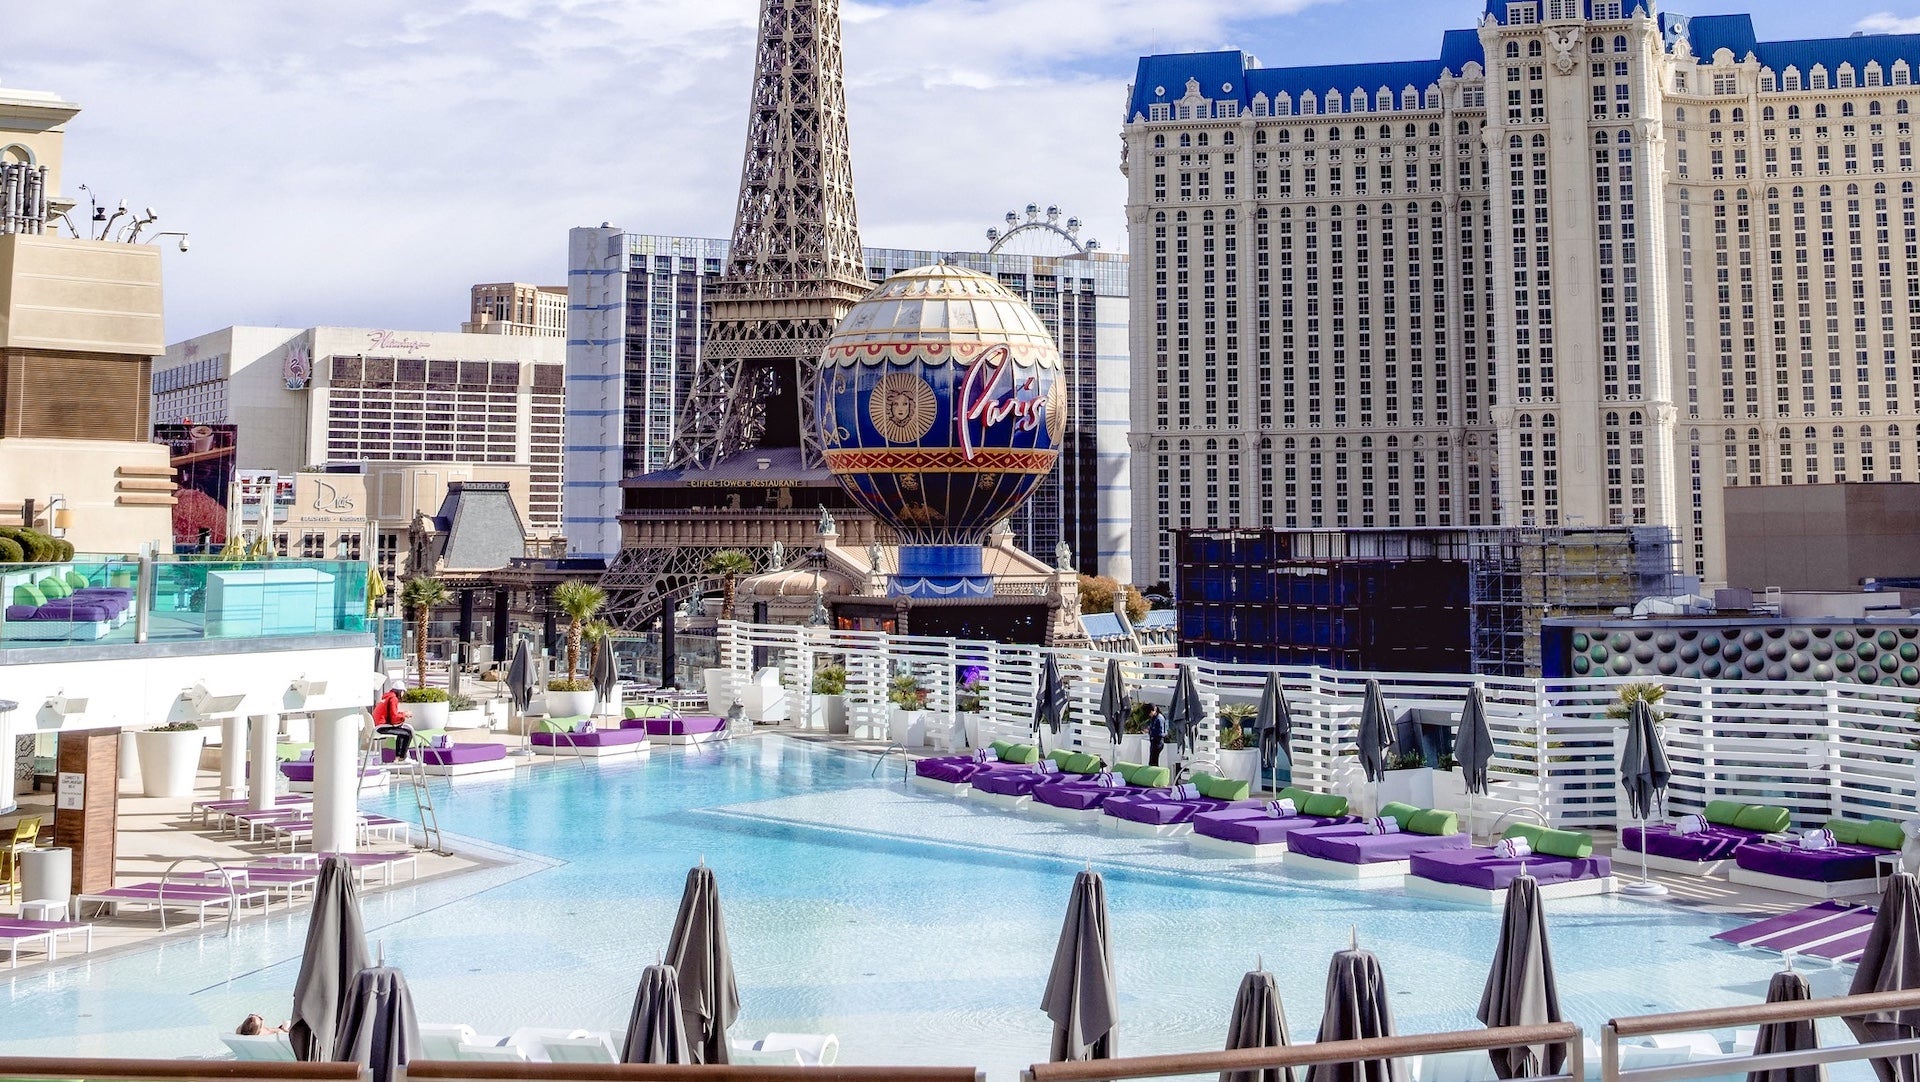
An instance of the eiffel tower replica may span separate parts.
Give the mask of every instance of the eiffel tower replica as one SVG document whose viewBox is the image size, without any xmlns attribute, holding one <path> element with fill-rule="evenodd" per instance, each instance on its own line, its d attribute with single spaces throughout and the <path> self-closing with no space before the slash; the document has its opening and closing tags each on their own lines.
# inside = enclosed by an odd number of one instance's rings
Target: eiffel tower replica
<svg viewBox="0 0 1920 1082">
<path fill-rule="evenodd" d="M 664 615 L 670 625 L 674 607 L 712 586 L 704 565 L 716 551 L 745 551 L 762 571 L 786 566 L 785 556 L 819 544 L 823 510 L 839 521 L 837 537 L 862 543 L 879 526 L 855 506 L 825 469 L 813 419 L 817 369 L 826 341 L 850 307 L 870 291 L 858 233 L 843 75 L 839 0 L 761 0 L 749 125 L 728 264 L 710 303 L 711 323 L 695 385 L 681 416 L 671 469 L 626 480 L 628 513 L 623 521 L 623 550 L 601 580 L 609 595 L 608 616 L 619 626 L 637 629 Z"/>
</svg>

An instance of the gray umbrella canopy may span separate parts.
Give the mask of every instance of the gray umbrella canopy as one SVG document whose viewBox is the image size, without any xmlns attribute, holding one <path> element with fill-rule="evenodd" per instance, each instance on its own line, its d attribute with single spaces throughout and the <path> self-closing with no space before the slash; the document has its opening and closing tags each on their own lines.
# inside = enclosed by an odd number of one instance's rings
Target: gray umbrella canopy
<svg viewBox="0 0 1920 1082">
<path fill-rule="evenodd" d="M 1099 874 L 1089 870 L 1077 873 L 1041 1007 L 1054 1023 L 1050 1062 L 1114 1058 L 1116 1048 L 1117 998 L 1104 884 Z"/>
<path fill-rule="evenodd" d="M 723 1064 L 729 1062 L 726 1032 L 739 1013 L 740 1001 L 713 870 L 703 865 L 690 870 L 664 960 L 680 977 L 682 1013 L 692 1063 Z"/>
<path fill-rule="evenodd" d="M 1351 949 L 1336 953 L 1330 965 L 1322 1020 L 1316 1041 L 1321 1043 L 1395 1035 L 1387 987 L 1377 957 L 1367 950 Z M 1305 1082 L 1405 1082 L 1406 1072 L 1399 1060 L 1370 1060 L 1310 1066 Z"/>
<path fill-rule="evenodd" d="M 533 677 L 531 651 L 527 640 L 522 638 L 517 641 L 506 677 L 506 683 L 512 705 L 517 712 L 524 712 L 530 707 L 533 689 Z"/>
<path fill-rule="evenodd" d="M 1265 683 L 1255 717 L 1255 726 L 1260 754 L 1260 769 L 1264 772 L 1272 773 L 1283 759 L 1291 766 L 1291 733 L 1293 724 L 1290 707 L 1278 674 L 1270 673 Z"/>
<path fill-rule="evenodd" d="M 687 1039 L 677 973 L 669 965 L 652 965 L 643 970 L 621 1055 L 621 1062 L 631 1064 L 689 1064 L 693 1062 Z"/>
<path fill-rule="evenodd" d="M 1488 790 L 1488 767 L 1494 751 L 1492 735 L 1487 721 L 1484 691 L 1478 683 L 1471 688 L 1463 709 L 1455 742 L 1454 755 L 1462 770 L 1463 780 L 1468 793 L 1484 795 Z"/>
<path fill-rule="evenodd" d="M 351 864 L 340 856 L 330 856 L 322 862 L 316 886 L 301 967 L 296 981 L 289 1039 L 299 1061 L 322 1061 L 332 1054 L 349 985 L 371 964 L 366 945 L 364 923 Z"/>
<path fill-rule="evenodd" d="M 1530 875 L 1516 876 L 1508 890 L 1497 946 L 1476 1017 L 1490 1028 L 1547 1024 L 1564 1021 L 1558 999 L 1548 934 L 1537 881 Z M 1489 1053 L 1496 1074 L 1503 1079 L 1558 1074 L 1563 1068 L 1567 1052 L 1563 1045 L 1553 1044 L 1492 1049 Z"/>
<path fill-rule="evenodd" d="M 1819 1048 L 1814 1023 L 1808 1020 L 1765 1024 L 1759 1028 L 1753 1052 L 1757 1055 L 1813 1050 Z M 1812 998 L 1809 984 L 1804 976 L 1790 969 L 1774 975 L 1769 986 L 1766 1003 L 1804 1001 Z M 1749 1072 L 1747 1082 L 1825 1082 L 1825 1069 L 1819 1065 Z"/>
<path fill-rule="evenodd" d="M 597 699 L 606 700 L 612 696 L 617 679 L 612 638 L 605 638 L 597 641 L 597 647 L 594 653 L 589 675 L 594 685 Z"/>
<path fill-rule="evenodd" d="M 1194 750 L 1197 731 L 1203 719 L 1204 711 L 1192 665 L 1181 664 L 1179 669 L 1166 716 L 1168 731 L 1168 743 L 1175 748 L 1189 752 Z"/>
<path fill-rule="evenodd" d="M 1359 759 L 1368 782 L 1378 782 L 1385 771 L 1387 757 L 1394 751 L 1394 734 L 1383 693 L 1377 680 L 1370 678 L 1366 681 L 1357 738 Z"/>
<path fill-rule="evenodd" d="M 1920 887 L 1912 873 L 1901 872 L 1892 876 L 1881 898 L 1876 917 L 1850 989 L 1850 994 L 1920 989 Z M 1920 1037 L 1920 1007 L 1845 1017 L 1847 1026 L 1861 1043 Z M 1920 1054 L 1872 1059 L 1873 1068 L 1882 1082 L 1916 1082 L 1920 1077 Z"/>
<path fill-rule="evenodd" d="M 1668 761 L 1656 727 L 1651 708 L 1644 700 L 1635 698 L 1629 711 L 1626 739 L 1619 765 L 1622 786 L 1627 793 L 1630 813 L 1633 818 L 1645 820 L 1652 816 L 1655 808 L 1663 799 L 1670 777 Z"/>
<path fill-rule="evenodd" d="M 402 1075 L 402 1070 L 421 1046 L 418 1024 L 407 983 L 398 969 L 384 966 L 361 970 L 349 988 L 342 1010 L 332 1059 L 343 1062 L 356 1062 L 369 1069 L 371 1082 L 391 1082 Z"/>
<path fill-rule="evenodd" d="M 1068 701 L 1065 685 L 1060 676 L 1056 655 L 1050 651 L 1044 653 L 1036 690 L 1037 697 L 1032 730 L 1037 735 L 1044 724 L 1052 734 L 1057 735 L 1068 711 Z"/>
<path fill-rule="evenodd" d="M 1285 1047 L 1290 1044 L 1284 1009 L 1273 974 L 1256 969 L 1245 974 L 1239 987 L 1230 1016 L 1226 1050 Z M 1292 1068 L 1267 1068 L 1260 1070 L 1222 1072 L 1219 1082 L 1295 1082 Z"/>
<path fill-rule="evenodd" d="M 1130 704 L 1123 671 L 1118 658 L 1109 658 L 1104 678 L 1101 705 L 1101 715 L 1114 742 L 1118 743 L 1124 734 L 1124 727 Z"/>
</svg>

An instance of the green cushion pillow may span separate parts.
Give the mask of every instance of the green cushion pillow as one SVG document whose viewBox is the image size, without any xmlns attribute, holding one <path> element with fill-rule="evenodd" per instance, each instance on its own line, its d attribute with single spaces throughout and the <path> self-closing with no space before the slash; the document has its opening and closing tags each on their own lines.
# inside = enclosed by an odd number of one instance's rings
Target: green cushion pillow
<svg viewBox="0 0 1920 1082">
<path fill-rule="evenodd" d="M 1771 833 L 1776 833 L 1787 830 L 1790 824 L 1790 814 L 1786 808 L 1756 805 L 1747 805 L 1736 816 L 1732 825 L 1736 828 Z"/>
<path fill-rule="evenodd" d="M 1165 788 L 1171 785 L 1171 771 L 1169 767 L 1135 764 L 1121 764 L 1115 768 L 1131 786 L 1150 788 Z"/>
<path fill-rule="evenodd" d="M 37 585 L 41 593 L 49 599 L 60 599 L 70 596 L 72 591 L 65 582 L 54 576 L 48 575 L 39 580 Z"/>
<path fill-rule="evenodd" d="M 1309 798 L 1315 794 L 1309 790 L 1288 786 L 1279 791 L 1278 799 L 1289 799 L 1294 802 L 1296 811 L 1301 811 Z"/>
<path fill-rule="evenodd" d="M 1858 844 L 1896 851 L 1902 848 L 1905 841 L 1904 834 L 1899 823 L 1885 820 L 1872 820 L 1863 825 L 1858 832 Z"/>
<path fill-rule="evenodd" d="M 1749 806 L 1740 802 L 1726 800 L 1716 800 L 1708 802 L 1702 816 L 1711 824 L 1725 826 L 1734 826 L 1739 813 Z"/>
<path fill-rule="evenodd" d="M 1526 839 L 1532 848 L 1539 852 L 1538 838 L 1548 829 L 1537 824 L 1525 823 L 1516 823 L 1509 826 L 1502 834 L 1503 839 Z"/>
<path fill-rule="evenodd" d="M 1840 844 L 1860 844 L 1860 833 L 1865 824 L 1843 818 L 1835 818 L 1829 820 L 1824 824 L 1824 828 L 1831 832 L 1836 842 Z"/>
<path fill-rule="evenodd" d="M 668 708 L 660 704 L 640 704 L 624 706 L 622 715 L 627 719 L 641 719 L 658 718 L 668 716 Z"/>
<path fill-rule="evenodd" d="M 1236 779 L 1220 777 L 1205 773 L 1195 773 L 1193 780 L 1201 795 L 1219 800 L 1238 801 L 1248 799 L 1252 785 L 1244 779 Z"/>
<path fill-rule="evenodd" d="M 1428 809 L 1414 811 L 1406 820 L 1402 821 L 1402 828 L 1408 832 L 1434 836 L 1445 836 L 1458 833 L 1458 816 L 1453 812 Z"/>
<path fill-rule="evenodd" d="M 1067 762 L 1075 753 L 1062 749 L 1057 749 L 1046 753 L 1045 757 L 1060 765 L 1064 771 Z"/>
<path fill-rule="evenodd" d="M 1328 818 L 1344 816 L 1348 811 L 1348 801 L 1346 797 L 1332 794 L 1309 793 L 1303 803 L 1296 800 L 1296 811 L 1302 814 Z"/>
<path fill-rule="evenodd" d="M 575 719 L 569 718 L 545 718 L 536 722 L 536 732 L 553 734 L 570 733 L 574 730 Z"/>
<path fill-rule="evenodd" d="M 1008 743 L 1003 747 L 1000 742 L 996 742 L 995 747 L 999 754 L 1001 761 L 1016 764 L 1031 764 L 1039 762 L 1040 754 L 1038 747 L 1034 745 L 1025 745 Z"/>
<path fill-rule="evenodd" d="M 70 569 L 64 573 L 64 581 L 74 590 L 84 589 L 89 585 L 88 580 L 76 570 Z"/>
<path fill-rule="evenodd" d="M 1098 756 L 1085 752 L 1068 755 L 1061 763 L 1062 772 L 1079 775 L 1089 775 L 1101 772 L 1104 768 L 1104 764 Z"/>
<path fill-rule="evenodd" d="M 12 605 L 28 605 L 36 607 L 45 604 L 47 599 L 43 593 L 30 583 L 22 583 L 15 586 L 12 599 Z"/>
<path fill-rule="evenodd" d="M 1543 854 L 1571 858 L 1585 858 L 1591 856 L 1593 849 L 1591 835 L 1581 832 L 1553 829 L 1541 830 L 1531 844 L 1535 851 Z"/>
<path fill-rule="evenodd" d="M 1385 818 L 1394 818 L 1403 830 L 1411 830 L 1412 818 L 1422 810 L 1415 806 L 1400 802 L 1388 802 L 1379 809 L 1378 816 Z"/>
</svg>

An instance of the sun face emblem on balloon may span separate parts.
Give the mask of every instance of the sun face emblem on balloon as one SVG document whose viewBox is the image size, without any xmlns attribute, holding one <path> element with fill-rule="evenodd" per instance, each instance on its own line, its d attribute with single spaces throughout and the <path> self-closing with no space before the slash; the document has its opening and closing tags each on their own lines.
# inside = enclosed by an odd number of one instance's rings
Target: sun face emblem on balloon
<svg viewBox="0 0 1920 1082">
<path fill-rule="evenodd" d="M 893 372 L 879 378 L 870 395 L 868 406 L 869 417 L 875 430 L 891 444 L 915 444 L 932 428 L 938 409 L 935 391 L 926 381 L 917 375 L 905 372 Z"/>
</svg>

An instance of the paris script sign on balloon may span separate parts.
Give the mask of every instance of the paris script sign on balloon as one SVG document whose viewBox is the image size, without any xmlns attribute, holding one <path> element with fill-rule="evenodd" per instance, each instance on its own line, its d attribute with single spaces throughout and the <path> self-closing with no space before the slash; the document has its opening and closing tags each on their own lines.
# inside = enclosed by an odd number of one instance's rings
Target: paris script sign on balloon
<svg viewBox="0 0 1920 1082">
<path fill-rule="evenodd" d="M 1045 422 L 1048 398 L 1039 392 L 1037 374 L 1022 377 L 1017 370 L 1007 344 L 996 344 L 983 352 L 968 366 L 962 383 L 956 417 L 956 426 L 964 460 L 972 461 L 980 449 L 974 445 L 972 424 L 978 423 L 982 433 L 1011 418 L 1016 432 L 1035 432 Z"/>
</svg>

